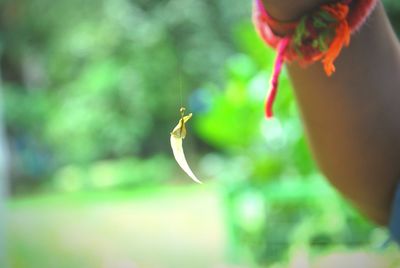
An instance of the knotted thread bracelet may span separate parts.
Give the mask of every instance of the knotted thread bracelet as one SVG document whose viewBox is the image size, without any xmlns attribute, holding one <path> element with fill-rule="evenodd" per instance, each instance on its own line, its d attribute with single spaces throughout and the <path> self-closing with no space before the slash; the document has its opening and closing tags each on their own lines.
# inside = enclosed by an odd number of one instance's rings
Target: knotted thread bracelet
<svg viewBox="0 0 400 268">
<path fill-rule="evenodd" d="M 358 30 L 369 16 L 379 0 L 341 0 L 319 6 L 314 10 L 303 16 L 298 21 L 288 22 L 281 22 L 273 18 L 267 13 L 262 0 L 254 0 L 253 13 L 253 21 L 257 31 L 265 43 L 276 49 L 277 53 L 272 76 L 270 83 L 270 88 L 265 105 L 265 113 L 267 118 L 273 117 L 273 105 L 277 93 L 279 78 L 284 62 L 298 62 L 300 66 L 304 67 L 314 62 L 321 61 L 325 72 L 330 77 L 335 71 L 335 67 L 334 63 L 344 46 L 348 46 L 350 42 L 351 34 Z M 280 29 L 287 33 L 283 37 L 274 33 L 274 29 Z"/>
</svg>

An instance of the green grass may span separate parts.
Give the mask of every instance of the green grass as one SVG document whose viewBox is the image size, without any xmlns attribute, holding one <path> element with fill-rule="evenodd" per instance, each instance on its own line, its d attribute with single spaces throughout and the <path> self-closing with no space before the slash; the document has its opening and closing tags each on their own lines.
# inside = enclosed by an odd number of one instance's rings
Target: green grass
<svg viewBox="0 0 400 268">
<path fill-rule="evenodd" d="M 216 267 L 224 262 L 224 236 L 222 222 L 222 216 L 215 186 L 178 186 L 130 191 L 113 191 L 80 193 L 20 198 L 9 201 L 9 229 L 8 236 L 9 260 L 13 268 L 46 268 L 135 267 L 147 268 L 155 267 L 166 268 L 195 267 Z"/>
<path fill-rule="evenodd" d="M 90 191 L 81 191 L 69 193 L 51 193 L 33 196 L 28 196 L 16 197 L 8 201 L 8 207 L 12 209 L 15 208 L 27 206 L 53 206 L 57 204 L 62 204 L 70 206 L 101 202 L 103 201 L 120 202 L 136 200 L 142 201 L 147 200 L 157 201 L 153 199 L 172 198 L 185 198 L 198 194 L 203 194 L 209 191 L 214 192 L 215 188 L 214 184 L 208 185 L 203 185 L 199 186 L 195 185 L 156 186 L 139 188 L 135 189 L 121 189 Z"/>
<path fill-rule="evenodd" d="M 219 197 L 218 187 L 214 184 L 200 185 L 189 185 L 148 188 L 136 190 L 118 190 L 98 192 L 86 192 L 63 194 L 55 194 L 16 198 L 9 201 L 8 234 L 8 257 L 12 268 L 159 268 L 227 268 L 226 248 L 225 225 L 223 221 L 223 210 Z M 302 249 L 291 252 L 289 259 L 273 267 L 300 267 L 297 263 L 313 262 L 313 267 L 351 267 L 352 262 L 361 263 L 368 262 L 372 268 L 398 267 L 399 260 L 397 248 L 393 248 L 386 252 L 373 250 L 356 249 L 352 251 L 338 249 L 334 252 L 327 252 L 322 255 L 311 257 L 303 254 Z"/>
</svg>

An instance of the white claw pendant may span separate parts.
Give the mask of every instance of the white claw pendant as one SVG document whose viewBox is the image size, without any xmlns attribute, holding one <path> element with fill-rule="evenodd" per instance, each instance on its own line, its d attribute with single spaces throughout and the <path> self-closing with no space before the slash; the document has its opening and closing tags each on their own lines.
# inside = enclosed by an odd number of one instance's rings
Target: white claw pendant
<svg viewBox="0 0 400 268">
<path fill-rule="evenodd" d="M 197 183 L 202 183 L 194 174 L 188 164 L 184 153 L 183 146 L 183 140 L 186 136 L 187 133 L 185 123 L 192 117 L 192 113 L 185 116 L 184 114 L 186 109 L 184 107 L 180 108 L 181 117 L 178 123 L 171 133 L 170 138 L 171 147 L 174 155 L 175 159 L 184 172 Z"/>
</svg>

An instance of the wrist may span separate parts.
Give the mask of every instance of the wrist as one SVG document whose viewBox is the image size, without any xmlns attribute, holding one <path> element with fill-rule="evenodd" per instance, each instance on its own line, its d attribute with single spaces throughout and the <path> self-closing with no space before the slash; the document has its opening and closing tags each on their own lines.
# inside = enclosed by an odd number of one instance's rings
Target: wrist
<svg viewBox="0 0 400 268">
<path fill-rule="evenodd" d="M 305 14 L 309 12 L 318 6 L 327 3 L 332 2 L 332 0 L 305 0 L 301 1 L 297 0 L 262 0 L 263 4 L 264 4 L 265 8 L 272 17 L 277 20 L 283 22 L 290 22 L 295 21 L 302 17 Z"/>
<path fill-rule="evenodd" d="M 268 95 L 266 105 L 266 112 L 267 118 L 272 117 L 272 112 L 271 108 L 275 97 L 278 85 L 278 78 L 281 71 L 282 64 L 285 62 L 297 61 L 302 67 L 318 61 L 322 63 L 325 73 L 330 77 L 335 71 L 335 67 L 334 63 L 343 48 L 349 45 L 352 33 L 357 30 L 363 24 L 374 8 L 379 0 L 338 0 L 334 1 L 322 0 L 305 0 L 300 3 L 294 4 L 299 0 L 287 0 L 282 3 L 278 4 L 277 0 L 254 0 L 253 19 L 256 29 L 263 40 L 269 45 L 277 50 L 277 56 L 275 62 L 273 74 L 271 78 L 271 88 Z M 292 7 L 287 5 L 294 1 Z M 316 3 L 320 3 L 320 5 L 315 6 Z M 264 4 L 269 4 L 270 8 Z M 298 18 L 295 14 L 300 14 Z"/>
</svg>

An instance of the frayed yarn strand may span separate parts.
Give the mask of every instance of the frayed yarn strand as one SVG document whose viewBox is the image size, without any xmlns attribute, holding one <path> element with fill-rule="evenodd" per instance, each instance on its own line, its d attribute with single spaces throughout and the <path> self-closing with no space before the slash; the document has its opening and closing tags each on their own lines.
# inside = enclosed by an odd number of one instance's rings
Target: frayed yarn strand
<svg viewBox="0 0 400 268">
<path fill-rule="evenodd" d="M 254 0 L 253 20 L 257 31 L 265 43 L 278 50 L 265 106 L 265 113 L 267 118 L 273 117 L 273 104 L 276 98 L 278 88 L 279 78 L 284 62 L 289 62 L 296 61 L 300 66 L 305 67 L 310 64 L 320 61 L 327 76 L 331 76 L 335 71 L 335 62 L 344 47 L 349 46 L 350 42 L 351 34 L 361 26 L 377 4 L 378 0 L 338 0 L 335 2 L 321 5 L 310 13 L 306 14 L 297 21 L 285 22 L 278 21 L 269 15 L 263 4 L 262 0 Z M 274 33 L 274 29 L 279 29 L 287 34 L 283 37 Z"/>
<path fill-rule="evenodd" d="M 268 94 L 267 97 L 265 105 L 265 114 L 267 118 L 271 118 L 273 115 L 273 104 L 274 104 L 277 93 L 278 86 L 279 82 L 279 78 L 281 73 L 284 61 L 284 53 L 290 42 L 290 38 L 286 36 L 286 38 L 281 39 L 278 45 L 277 50 L 277 58 L 276 56 L 273 72 L 270 83 L 270 89 Z"/>
<path fill-rule="evenodd" d="M 330 76 L 334 73 L 336 69 L 334 63 L 334 62 L 340 54 L 341 51 L 344 46 L 348 46 L 350 42 L 351 31 L 349 27 L 348 23 L 346 19 L 349 12 L 349 6 L 344 4 L 339 3 L 335 8 L 328 6 L 323 6 L 322 9 L 324 10 L 338 21 L 338 25 L 335 31 L 335 36 L 327 51 L 324 56 L 324 58 L 322 61 L 325 73 Z"/>
<path fill-rule="evenodd" d="M 336 30 L 336 36 L 331 44 L 327 53 L 322 61 L 325 73 L 329 76 L 330 76 L 334 73 L 336 69 L 334 63 L 334 62 L 340 54 L 341 51 L 344 46 L 348 46 L 350 42 L 350 32 L 348 24 L 346 21 L 343 21 Z"/>
</svg>

